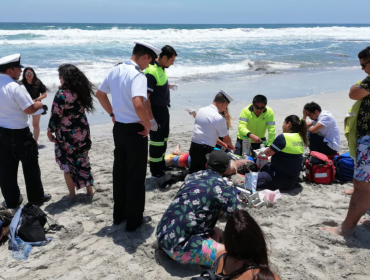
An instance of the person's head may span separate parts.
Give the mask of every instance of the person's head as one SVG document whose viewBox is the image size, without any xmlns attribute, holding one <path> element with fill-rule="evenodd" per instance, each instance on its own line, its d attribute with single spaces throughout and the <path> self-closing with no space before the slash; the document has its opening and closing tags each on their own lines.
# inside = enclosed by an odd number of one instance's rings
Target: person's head
<svg viewBox="0 0 370 280">
<path fill-rule="evenodd" d="M 233 101 L 233 98 L 227 93 L 221 89 L 217 95 L 216 93 L 215 99 L 214 97 L 213 103 L 218 109 L 219 113 L 224 113 L 226 110 L 230 102 Z"/>
<path fill-rule="evenodd" d="M 81 103 L 81 105 L 85 108 L 87 112 L 91 112 L 95 111 L 93 102 L 94 102 L 93 98 L 95 94 L 94 91 L 94 86 L 79 68 L 71 64 L 62 64 L 58 69 L 61 86 L 61 89 L 69 90 L 77 94 Z"/>
<path fill-rule="evenodd" d="M 143 42 L 135 42 L 135 47 L 133 48 L 132 57 L 131 59 L 136 62 L 141 70 L 142 70 L 146 69 L 149 65 L 150 64 L 154 63 L 154 61 L 158 56 L 158 55 L 161 51 L 158 49 L 147 43 Z"/>
<path fill-rule="evenodd" d="M 317 120 L 321 112 L 322 111 L 320 106 L 316 103 L 315 102 L 311 102 L 306 104 L 305 103 L 304 110 L 308 111 L 307 112 L 307 116 L 312 120 Z"/>
<path fill-rule="evenodd" d="M 0 58 L 0 73 L 8 75 L 12 78 L 16 80 L 18 80 L 22 72 L 22 68 L 24 68 L 20 63 L 21 58 L 20 54 L 15 54 L 11 55 Z"/>
<path fill-rule="evenodd" d="M 175 60 L 177 56 L 177 52 L 175 50 L 172 46 L 166 45 L 161 50 L 161 52 L 158 60 L 162 68 L 168 68 L 172 65 L 173 65 Z"/>
<path fill-rule="evenodd" d="M 266 108 L 267 102 L 267 98 L 263 95 L 256 95 L 253 99 L 253 103 L 252 101 L 253 106 L 253 110 L 256 116 L 260 116 L 264 111 Z"/>
<path fill-rule="evenodd" d="M 226 171 L 229 165 L 230 159 L 226 153 L 222 151 L 217 150 L 213 150 L 212 152 L 206 155 L 207 159 L 207 168 L 219 173 L 221 175 L 223 175 Z"/>
<path fill-rule="evenodd" d="M 274 276 L 269 267 L 268 250 L 263 231 L 254 219 L 250 215 L 246 210 L 237 210 L 232 214 L 230 215 L 227 221 L 224 233 L 224 243 L 227 255 L 236 259 L 248 265 L 256 266 L 259 271 L 253 279 L 264 280 L 274 280 Z"/>
<path fill-rule="evenodd" d="M 299 134 L 302 139 L 305 146 L 307 147 L 309 143 L 307 132 L 307 128 L 306 121 L 299 118 L 299 117 L 295 115 L 291 115 L 287 117 L 286 117 L 283 123 L 282 130 L 283 128 L 283 133 L 299 133 Z"/>
<path fill-rule="evenodd" d="M 370 46 L 366 47 L 366 48 L 359 52 L 358 57 L 360 61 L 360 66 L 361 64 L 362 70 L 364 70 L 369 76 L 370 74 Z"/>
</svg>

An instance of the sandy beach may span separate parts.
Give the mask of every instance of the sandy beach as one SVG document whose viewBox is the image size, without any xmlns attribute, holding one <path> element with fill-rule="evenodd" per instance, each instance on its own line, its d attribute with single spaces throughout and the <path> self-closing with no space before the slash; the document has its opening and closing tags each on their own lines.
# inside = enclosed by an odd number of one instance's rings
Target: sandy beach
<svg viewBox="0 0 370 280">
<path fill-rule="evenodd" d="M 170 259 L 161 251 L 155 248 L 155 233 L 156 227 L 163 213 L 175 195 L 181 183 L 164 192 L 158 189 L 150 178 L 149 167 L 147 171 L 145 213 L 153 218 L 152 222 L 143 226 L 134 233 L 127 233 L 124 229 L 126 225 L 112 226 L 112 187 L 113 147 L 112 129 L 113 125 L 109 124 L 91 126 L 93 144 L 90 154 L 96 192 L 92 200 L 87 198 L 83 190 L 78 191 L 76 203 L 62 197 L 68 193 L 63 175 L 55 161 L 53 144 L 47 141 L 45 130 L 39 138 L 46 147 L 40 150 L 39 159 L 45 191 L 52 194 L 53 198 L 41 208 L 60 224 L 65 226 L 66 230 L 47 235 L 55 237 L 53 241 L 44 247 L 34 247 L 27 261 L 19 261 L 12 258 L 7 243 L 0 247 L 1 279 L 17 280 L 30 279 L 126 279 L 189 279 L 201 272 L 200 266 L 181 265 Z M 269 241 L 271 263 L 274 270 L 284 280 L 348 279 L 365 280 L 370 278 L 370 272 L 368 266 L 370 259 L 370 230 L 361 225 L 357 226 L 354 237 L 346 239 L 334 236 L 318 229 L 324 225 L 334 226 L 341 222 L 345 217 L 350 197 L 343 195 L 343 191 L 352 187 L 352 183 L 324 185 L 301 183 L 301 187 L 283 195 L 274 206 L 248 210 L 263 228 Z M 268 105 L 274 110 L 276 118 L 276 130 L 280 134 L 283 120 L 287 115 L 294 114 L 301 116 L 303 105 L 308 102 L 315 101 L 325 110 L 331 111 L 337 121 L 342 133 L 342 153 L 348 151 L 343 129 L 344 116 L 354 102 L 349 99 L 347 91 L 334 93 L 269 101 Z M 189 149 L 194 119 L 184 110 L 171 110 L 171 129 L 168 152 L 173 150 L 178 143 L 184 151 Z M 230 133 L 234 143 L 236 139 L 239 112 L 248 103 L 237 103 L 229 107 L 234 123 Z M 22 195 L 26 198 L 23 174 L 20 168 L 18 177 Z M 222 222 L 218 224 L 222 228 L 226 225 Z"/>
</svg>

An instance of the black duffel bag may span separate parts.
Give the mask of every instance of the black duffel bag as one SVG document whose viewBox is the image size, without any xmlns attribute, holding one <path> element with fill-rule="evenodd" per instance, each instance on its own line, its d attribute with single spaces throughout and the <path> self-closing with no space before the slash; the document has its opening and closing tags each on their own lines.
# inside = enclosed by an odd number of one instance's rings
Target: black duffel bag
<svg viewBox="0 0 370 280">
<path fill-rule="evenodd" d="M 18 231 L 18 235 L 23 241 L 28 242 L 40 242 L 46 240 L 45 231 L 44 227 L 47 221 L 47 215 L 37 206 L 31 203 L 27 203 L 22 209 L 21 218 L 21 224 Z"/>
</svg>

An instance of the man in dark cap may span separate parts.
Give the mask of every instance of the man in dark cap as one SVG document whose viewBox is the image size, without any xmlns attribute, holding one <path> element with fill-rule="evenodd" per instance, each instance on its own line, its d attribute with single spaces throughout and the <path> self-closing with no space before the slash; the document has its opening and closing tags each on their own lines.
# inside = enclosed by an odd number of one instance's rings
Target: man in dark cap
<svg viewBox="0 0 370 280">
<path fill-rule="evenodd" d="M 240 208 L 240 203 L 238 199 L 236 190 L 233 186 L 229 186 L 222 176 L 226 171 L 230 160 L 227 154 L 221 151 L 214 151 L 206 155 L 207 161 L 207 169 L 196 172 L 187 177 L 184 184 L 178 192 L 173 201 L 165 212 L 157 228 L 156 234 L 160 247 L 172 258 L 181 263 L 186 264 L 212 265 L 215 260 L 216 255 L 224 249 L 224 245 L 219 243 L 222 232 L 215 226 L 218 219 L 224 212 L 227 215 Z"/>
<path fill-rule="evenodd" d="M 135 42 L 135 46 L 132 53 L 132 57 L 124 62 L 117 65 L 110 70 L 97 91 L 96 96 L 102 106 L 111 117 L 114 124 L 113 133 L 115 147 L 114 154 L 113 179 L 113 193 L 114 203 L 113 220 L 114 224 L 119 224 L 126 220 L 126 231 L 134 231 L 143 224 L 152 221 L 149 216 L 144 217 L 143 215 L 145 204 L 145 184 L 148 150 L 148 136 L 151 126 L 149 117 L 144 104 L 147 99 L 147 79 L 142 71 L 147 68 L 150 63 L 152 63 L 161 51 L 147 43 L 143 42 Z M 112 105 L 107 96 L 108 92 L 112 94 Z"/>
<path fill-rule="evenodd" d="M 24 86 L 17 82 L 20 76 L 23 67 L 20 63 L 20 54 L 16 54 L 0 58 L 0 184 L 1 190 L 8 208 L 16 208 L 21 204 L 23 199 L 20 193 L 19 187 L 17 183 L 17 176 L 19 161 L 21 161 L 24 175 L 28 201 L 36 205 L 39 205 L 51 199 L 51 194 L 45 194 L 41 180 L 41 174 L 38 161 L 38 148 L 27 123 L 28 115 L 43 111 L 43 104 L 38 101 L 33 101 Z"/>
</svg>

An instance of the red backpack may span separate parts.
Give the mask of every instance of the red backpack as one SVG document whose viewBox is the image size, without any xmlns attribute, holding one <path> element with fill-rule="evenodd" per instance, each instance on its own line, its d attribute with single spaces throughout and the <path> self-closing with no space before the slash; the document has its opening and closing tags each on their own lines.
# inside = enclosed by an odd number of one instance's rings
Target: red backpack
<svg viewBox="0 0 370 280">
<path fill-rule="evenodd" d="M 319 184 L 329 184 L 335 180 L 335 167 L 332 160 L 329 159 L 327 155 L 315 151 L 311 151 L 310 158 L 305 160 L 306 176 L 307 180 L 314 183 Z"/>
</svg>

